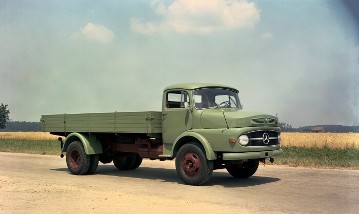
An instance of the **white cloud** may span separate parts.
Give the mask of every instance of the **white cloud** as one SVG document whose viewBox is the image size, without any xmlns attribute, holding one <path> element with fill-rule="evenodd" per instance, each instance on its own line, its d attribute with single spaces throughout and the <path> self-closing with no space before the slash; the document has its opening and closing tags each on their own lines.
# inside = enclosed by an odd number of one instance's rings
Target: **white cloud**
<svg viewBox="0 0 359 214">
<path fill-rule="evenodd" d="M 139 33 L 146 34 L 152 34 L 159 31 L 161 27 L 160 26 L 159 24 L 149 23 L 142 23 L 139 19 L 135 18 L 133 18 L 130 20 L 131 28 L 132 30 Z"/>
<path fill-rule="evenodd" d="M 148 34 L 152 34 L 157 32 L 170 31 L 174 31 L 182 33 L 186 33 L 205 34 L 217 31 L 234 29 L 238 28 L 253 27 L 260 19 L 260 12 L 254 3 L 243 0 L 192 0 L 176 0 L 167 6 L 162 2 L 157 2 L 152 4 L 153 11 L 164 21 L 152 22 L 144 22 L 136 18 L 132 18 L 130 22 L 132 30 L 139 33 Z"/>
<path fill-rule="evenodd" d="M 273 39 L 273 34 L 269 32 L 266 32 L 261 35 L 261 36 L 263 40 L 269 40 Z"/>
<path fill-rule="evenodd" d="M 80 33 L 78 33 L 74 36 L 77 38 L 80 36 L 85 39 L 94 41 L 102 43 L 108 43 L 114 40 L 114 33 L 103 25 L 97 25 L 90 22 L 84 27 L 80 30 Z"/>
</svg>

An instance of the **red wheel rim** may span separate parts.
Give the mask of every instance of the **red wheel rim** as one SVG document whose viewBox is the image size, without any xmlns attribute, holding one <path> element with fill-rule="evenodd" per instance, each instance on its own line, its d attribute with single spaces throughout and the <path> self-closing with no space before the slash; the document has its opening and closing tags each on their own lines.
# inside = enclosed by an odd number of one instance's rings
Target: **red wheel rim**
<svg viewBox="0 0 359 214">
<path fill-rule="evenodd" d="M 200 170 L 201 164 L 200 158 L 196 154 L 192 152 L 189 152 L 185 154 L 182 160 L 181 165 L 184 172 L 187 176 L 192 177 L 196 176 Z"/>
<path fill-rule="evenodd" d="M 81 158 L 80 159 L 80 154 L 77 150 L 73 150 L 72 152 L 71 150 L 70 159 L 70 164 L 72 168 L 77 168 L 79 167 Z"/>
</svg>

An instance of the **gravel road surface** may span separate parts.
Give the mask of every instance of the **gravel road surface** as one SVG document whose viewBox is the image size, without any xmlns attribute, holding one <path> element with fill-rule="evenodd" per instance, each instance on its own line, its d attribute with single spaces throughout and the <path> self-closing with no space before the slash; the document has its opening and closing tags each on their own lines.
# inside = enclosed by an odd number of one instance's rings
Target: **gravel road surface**
<svg viewBox="0 0 359 214">
<path fill-rule="evenodd" d="M 95 175 L 77 176 L 71 175 L 66 167 L 65 159 L 54 156 L 7 153 L 0 153 L 0 213 L 105 213 L 222 213 L 359 213 L 359 170 L 343 170 L 296 168 L 281 166 L 260 166 L 256 174 L 248 179 L 234 179 L 224 170 L 214 171 L 212 178 L 206 186 L 189 186 L 182 184 L 176 173 L 173 161 L 155 161 L 145 160 L 139 169 L 131 171 L 119 171 L 112 164 L 100 165 Z"/>
</svg>

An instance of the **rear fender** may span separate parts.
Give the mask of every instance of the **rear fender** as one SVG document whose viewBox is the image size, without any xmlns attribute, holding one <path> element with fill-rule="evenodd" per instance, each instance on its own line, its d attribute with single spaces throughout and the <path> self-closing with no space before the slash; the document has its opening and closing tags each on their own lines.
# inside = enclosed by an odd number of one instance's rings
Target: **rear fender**
<svg viewBox="0 0 359 214">
<path fill-rule="evenodd" d="M 88 155 L 99 154 L 103 153 L 103 151 L 101 143 L 96 137 L 97 136 L 92 135 L 88 136 L 89 135 L 85 135 L 78 133 L 70 133 L 66 138 L 64 143 L 63 152 L 66 152 L 68 147 L 69 146 L 71 142 L 78 141 L 80 141 L 83 145 L 85 152 Z"/>
</svg>

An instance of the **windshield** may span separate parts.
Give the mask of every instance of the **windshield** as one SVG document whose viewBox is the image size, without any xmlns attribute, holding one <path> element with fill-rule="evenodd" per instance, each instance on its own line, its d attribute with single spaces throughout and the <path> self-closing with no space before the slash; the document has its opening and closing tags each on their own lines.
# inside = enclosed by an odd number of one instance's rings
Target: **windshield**
<svg viewBox="0 0 359 214">
<path fill-rule="evenodd" d="M 197 109 L 218 108 L 236 108 L 241 109 L 240 100 L 239 102 L 238 94 L 234 91 L 229 89 L 223 88 L 202 88 L 194 91 L 194 96 L 195 106 Z"/>
</svg>

